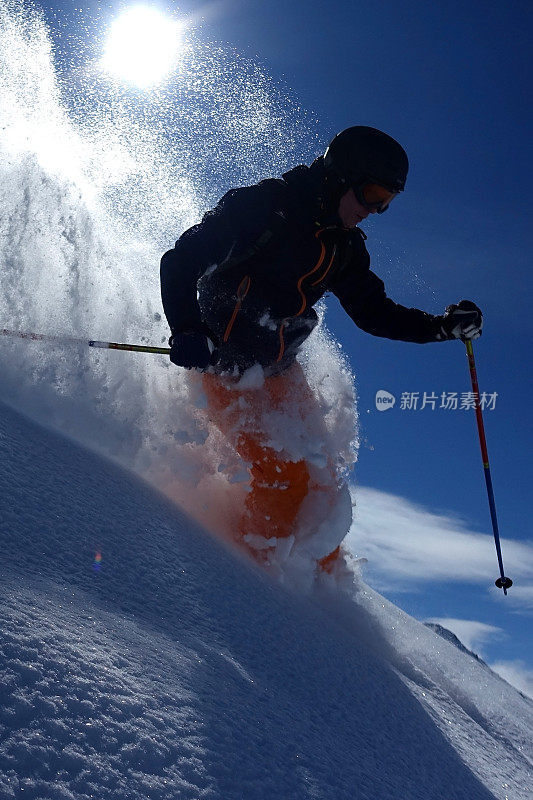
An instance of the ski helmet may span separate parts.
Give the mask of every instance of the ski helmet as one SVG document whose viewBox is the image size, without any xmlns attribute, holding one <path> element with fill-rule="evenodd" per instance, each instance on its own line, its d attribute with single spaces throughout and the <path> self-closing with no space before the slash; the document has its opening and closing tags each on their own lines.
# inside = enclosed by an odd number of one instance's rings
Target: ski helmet
<svg viewBox="0 0 533 800">
<path fill-rule="evenodd" d="M 389 135 L 375 128 L 364 126 L 354 126 L 344 130 L 335 136 L 324 154 L 324 165 L 327 174 L 335 178 L 337 182 L 343 186 L 357 187 L 368 181 L 372 181 L 396 193 L 404 190 L 409 166 L 407 155 L 399 143 Z"/>
</svg>

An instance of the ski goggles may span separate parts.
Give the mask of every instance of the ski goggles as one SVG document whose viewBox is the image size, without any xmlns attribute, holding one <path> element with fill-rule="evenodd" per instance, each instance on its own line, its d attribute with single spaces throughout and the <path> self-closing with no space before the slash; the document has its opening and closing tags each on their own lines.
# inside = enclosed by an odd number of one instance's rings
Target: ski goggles
<svg viewBox="0 0 533 800">
<path fill-rule="evenodd" d="M 399 193 L 393 192 L 378 184 L 372 182 L 368 182 L 353 188 L 358 201 L 369 211 L 380 214 L 385 212 L 394 198 Z"/>
</svg>

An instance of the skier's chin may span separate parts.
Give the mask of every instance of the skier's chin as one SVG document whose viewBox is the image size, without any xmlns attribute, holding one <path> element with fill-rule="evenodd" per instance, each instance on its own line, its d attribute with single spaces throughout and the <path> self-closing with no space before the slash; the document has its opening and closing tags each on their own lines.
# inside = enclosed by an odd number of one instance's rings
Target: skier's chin
<svg viewBox="0 0 533 800">
<path fill-rule="evenodd" d="M 351 230 L 355 229 L 361 220 L 363 219 L 359 216 L 348 220 L 347 219 L 343 219 L 339 217 L 340 225 L 343 229 L 347 230 Z"/>
</svg>

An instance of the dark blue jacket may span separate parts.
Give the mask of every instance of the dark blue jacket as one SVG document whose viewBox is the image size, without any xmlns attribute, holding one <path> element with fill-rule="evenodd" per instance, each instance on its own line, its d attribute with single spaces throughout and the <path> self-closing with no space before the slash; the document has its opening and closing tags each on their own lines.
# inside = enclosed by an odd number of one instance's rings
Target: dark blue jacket
<svg viewBox="0 0 533 800">
<path fill-rule="evenodd" d="M 341 227 L 338 217 L 325 212 L 323 160 L 318 158 L 311 167 L 299 166 L 284 175 L 282 179 L 269 179 L 252 186 L 229 191 L 214 209 L 206 213 L 201 222 L 183 233 L 174 248 L 164 255 L 161 262 L 161 282 L 163 306 L 172 331 L 207 331 L 219 346 L 219 368 L 242 370 L 255 363 L 282 368 L 292 361 L 298 348 L 317 324 L 317 316 L 313 307 L 326 291 L 333 292 L 358 327 L 376 336 L 421 343 L 435 341 L 443 318 L 397 304 L 386 296 L 383 281 L 369 269 L 370 261 L 363 232 L 357 228 L 350 230 Z"/>
</svg>

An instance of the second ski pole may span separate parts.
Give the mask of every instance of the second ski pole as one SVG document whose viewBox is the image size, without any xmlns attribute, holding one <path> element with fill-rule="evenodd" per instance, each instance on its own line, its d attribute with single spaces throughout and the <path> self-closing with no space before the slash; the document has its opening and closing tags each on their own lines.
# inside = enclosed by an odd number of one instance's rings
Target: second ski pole
<svg viewBox="0 0 533 800">
<path fill-rule="evenodd" d="M 170 352 L 170 348 L 156 347 L 141 345 L 112 342 L 87 339 L 72 337 L 64 337 L 28 332 L 16 331 L 8 329 L 1 329 L 1 335 L 6 337 L 17 338 L 35 341 L 54 342 L 59 344 L 82 345 L 95 348 L 139 352 L 168 355 Z"/>
<path fill-rule="evenodd" d="M 501 548 L 498 524 L 487 449 L 479 391 L 472 341 L 467 339 L 465 342 L 470 371 L 472 386 L 475 402 L 475 409 L 486 485 L 491 518 L 498 562 L 500 571 L 500 577 L 495 581 L 495 585 L 499 588 L 503 589 L 504 594 L 507 595 L 507 589 L 511 587 L 513 583 L 511 579 L 505 576 Z"/>
</svg>

